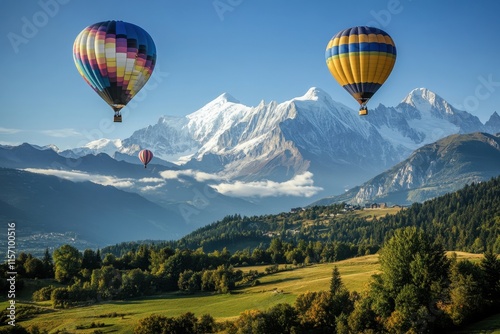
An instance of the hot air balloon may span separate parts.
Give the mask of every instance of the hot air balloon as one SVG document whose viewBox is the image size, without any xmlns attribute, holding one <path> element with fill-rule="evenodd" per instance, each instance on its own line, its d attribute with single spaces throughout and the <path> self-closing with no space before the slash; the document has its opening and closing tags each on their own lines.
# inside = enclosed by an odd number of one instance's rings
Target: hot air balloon
<svg viewBox="0 0 500 334">
<path fill-rule="evenodd" d="M 141 161 L 144 165 L 145 168 L 147 168 L 147 164 L 151 161 L 153 157 L 153 153 L 149 150 L 148 149 L 144 149 L 139 152 L 138 156 Z"/>
<path fill-rule="evenodd" d="M 114 121 L 118 123 L 122 121 L 120 112 L 145 84 L 152 74 L 156 61 L 156 47 L 150 35 L 143 29 L 133 24 L 120 21 L 106 21 L 91 25 L 82 30 L 76 38 L 73 47 L 73 56 L 76 67 L 83 78 L 105 102 L 109 104 L 115 112 Z"/>
<path fill-rule="evenodd" d="M 359 26 L 343 30 L 333 36 L 326 48 L 326 63 L 331 73 L 338 83 L 352 95 L 357 100 L 360 105 L 359 115 L 365 115 L 368 113 L 366 105 L 369 100 L 387 79 L 393 69 L 396 59 L 396 49 L 395 44 L 391 37 L 381 29 L 363 26 Z"/>
</svg>

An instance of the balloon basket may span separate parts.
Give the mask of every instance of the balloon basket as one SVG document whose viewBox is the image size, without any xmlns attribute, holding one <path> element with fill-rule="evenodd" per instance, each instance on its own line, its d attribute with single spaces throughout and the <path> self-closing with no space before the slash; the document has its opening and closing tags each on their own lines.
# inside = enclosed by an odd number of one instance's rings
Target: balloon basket
<svg viewBox="0 0 500 334">
<path fill-rule="evenodd" d="M 359 114 L 360 116 L 364 116 L 368 114 L 368 112 L 367 108 L 363 108 L 359 110 Z"/>
<path fill-rule="evenodd" d="M 122 116 L 120 115 L 115 115 L 114 118 L 114 122 L 122 122 Z"/>
</svg>

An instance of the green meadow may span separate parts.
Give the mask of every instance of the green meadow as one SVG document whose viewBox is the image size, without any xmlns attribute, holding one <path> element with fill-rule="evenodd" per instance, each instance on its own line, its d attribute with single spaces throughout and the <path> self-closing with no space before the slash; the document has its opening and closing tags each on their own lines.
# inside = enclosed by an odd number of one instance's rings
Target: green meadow
<svg viewBox="0 0 500 334">
<path fill-rule="evenodd" d="M 43 312 L 30 319 L 17 322 L 28 329 L 35 325 L 41 330 L 45 329 L 52 333 L 64 330 L 70 333 L 89 334 L 94 332 L 96 328 L 92 328 L 92 323 L 101 325 L 98 329 L 105 333 L 133 333 L 133 329 L 139 320 L 152 314 L 160 314 L 166 316 L 178 316 L 188 311 L 192 312 L 198 317 L 204 314 L 210 314 L 218 321 L 231 320 L 236 319 L 241 312 L 248 309 L 256 309 L 265 310 L 279 303 L 288 303 L 293 304 L 299 294 L 309 291 L 328 290 L 331 276 L 334 265 L 338 267 L 345 285 L 350 291 L 356 291 L 360 292 L 366 289 L 372 275 L 379 272 L 379 266 L 378 255 L 370 255 L 332 263 L 312 265 L 305 267 L 282 271 L 260 277 L 257 285 L 236 289 L 230 294 L 214 294 L 208 293 L 182 294 L 177 292 L 134 300 L 120 301 L 109 301 L 82 307 L 67 309 L 53 309 L 49 302 L 39 303 L 32 303 L 29 299 L 34 288 L 32 282 L 27 285 L 26 290 L 17 301 L 17 307 L 30 305 L 38 307 Z M 482 255 L 457 252 L 458 258 L 478 261 Z M 254 270 L 264 273 L 267 266 L 242 267 L 243 271 Z M 9 304 L 5 301 L 0 304 L 3 309 Z"/>
</svg>

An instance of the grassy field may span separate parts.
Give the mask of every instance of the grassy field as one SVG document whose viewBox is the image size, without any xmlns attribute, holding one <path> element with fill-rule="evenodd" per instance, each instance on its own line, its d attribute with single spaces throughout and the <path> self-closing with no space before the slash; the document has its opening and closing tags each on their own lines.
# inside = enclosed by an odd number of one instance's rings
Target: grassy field
<svg viewBox="0 0 500 334">
<path fill-rule="evenodd" d="M 362 210 L 356 210 L 354 214 L 359 217 L 363 218 L 367 218 L 369 220 L 371 219 L 384 217 L 389 214 L 389 215 L 393 215 L 402 210 L 400 209 L 402 208 L 394 207 L 392 208 L 365 208 Z"/>
<path fill-rule="evenodd" d="M 106 302 L 89 306 L 63 310 L 53 310 L 48 302 L 33 304 L 27 300 L 23 302 L 19 299 L 16 305 L 35 305 L 43 308 L 45 312 L 37 317 L 18 323 L 28 328 L 36 324 L 41 329 L 49 329 L 51 334 L 58 330 L 65 329 L 71 333 L 85 334 L 95 332 L 90 326 L 93 322 L 105 325 L 99 329 L 106 333 L 133 333 L 133 328 L 139 320 L 152 314 L 159 314 L 167 316 L 177 316 L 188 311 L 192 312 L 198 317 L 204 314 L 210 314 L 218 321 L 234 319 L 243 311 L 247 309 L 258 309 L 265 310 L 279 303 L 293 303 L 298 295 L 307 291 L 328 290 L 332 271 L 334 265 L 338 267 L 345 285 L 351 291 L 355 290 L 359 292 L 366 289 L 371 276 L 379 271 L 378 255 L 370 255 L 362 257 L 341 261 L 334 264 L 321 264 L 279 272 L 259 278 L 260 284 L 255 286 L 242 288 L 225 295 L 203 294 L 187 294 L 173 293 L 136 300 Z M 461 258 L 467 258 L 475 261 L 480 259 L 481 255 L 462 253 L 456 253 Z M 257 270 L 262 273 L 267 266 L 240 268 L 244 270 Z M 28 299 L 34 287 L 28 287 L 28 292 L 20 296 Z M 7 302 L 1 302 L 0 307 L 7 308 Z"/>
<path fill-rule="evenodd" d="M 463 252 L 455 251 L 457 252 L 454 252 L 457 256 L 457 259 L 460 260 L 467 259 L 471 261 L 472 262 L 476 262 L 480 261 L 483 257 L 483 254 L 478 254 Z M 450 256 L 453 252 L 447 252 L 447 255 Z"/>
</svg>

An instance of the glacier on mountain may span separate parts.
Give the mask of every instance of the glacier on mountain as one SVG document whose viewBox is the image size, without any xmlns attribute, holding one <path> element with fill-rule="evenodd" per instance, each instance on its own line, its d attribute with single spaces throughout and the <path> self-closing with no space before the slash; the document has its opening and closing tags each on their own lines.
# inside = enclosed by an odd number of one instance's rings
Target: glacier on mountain
<svg viewBox="0 0 500 334">
<path fill-rule="evenodd" d="M 381 104 L 371 110 L 367 116 L 360 118 L 354 110 L 333 100 L 329 94 L 317 87 L 312 87 L 303 95 L 281 103 L 261 101 L 256 107 L 245 106 L 226 92 L 198 110 L 184 117 L 163 116 L 153 125 L 137 130 L 128 138 L 121 140 L 101 139 L 70 151 L 75 155 L 104 152 L 114 157 L 117 153 L 135 155 L 142 147 L 152 150 L 156 157 L 178 164 L 179 168 L 209 173 L 227 181 L 226 186 L 235 182 L 286 182 L 299 175 L 314 174 L 314 185 L 330 190 L 341 191 L 346 184 L 358 184 L 401 161 L 417 148 L 452 134 L 488 130 L 477 117 L 453 107 L 445 100 L 430 90 L 423 88 L 414 89 L 395 107 L 387 107 Z"/>
</svg>

